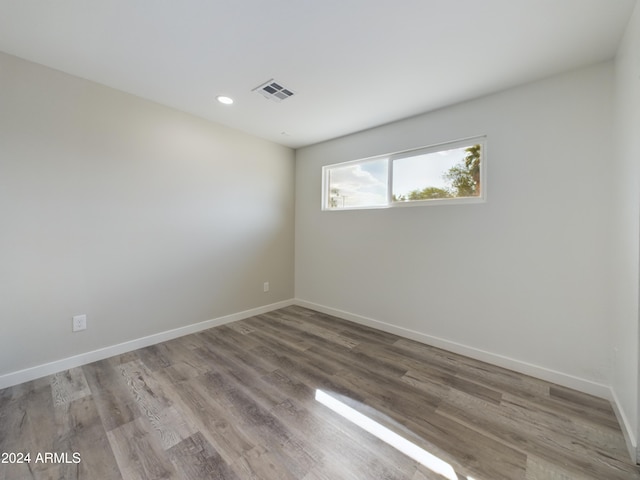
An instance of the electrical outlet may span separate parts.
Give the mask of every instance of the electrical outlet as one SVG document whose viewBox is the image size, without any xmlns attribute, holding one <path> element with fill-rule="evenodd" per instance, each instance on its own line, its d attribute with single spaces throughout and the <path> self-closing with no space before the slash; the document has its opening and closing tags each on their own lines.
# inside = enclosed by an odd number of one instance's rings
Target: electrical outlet
<svg viewBox="0 0 640 480">
<path fill-rule="evenodd" d="M 264 292 L 268 292 L 270 288 L 269 282 L 264 282 L 263 286 L 263 290 Z"/>
<path fill-rule="evenodd" d="M 74 332 L 85 330 L 87 327 L 87 317 L 86 313 L 81 315 L 77 315 L 73 317 L 72 330 Z"/>
</svg>

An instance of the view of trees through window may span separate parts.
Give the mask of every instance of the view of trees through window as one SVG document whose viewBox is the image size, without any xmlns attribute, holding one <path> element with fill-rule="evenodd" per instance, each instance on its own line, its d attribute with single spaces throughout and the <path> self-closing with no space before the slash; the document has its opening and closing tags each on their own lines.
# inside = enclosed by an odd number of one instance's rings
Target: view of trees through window
<svg viewBox="0 0 640 480">
<path fill-rule="evenodd" d="M 466 197 L 475 197 L 480 195 L 481 189 L 480 171 L 481 151 L 481 144 L 476 144 L 471 146 L 400 158 L 393 161 L 393 179 L 392 198 L 394 202 Z"/>
<path fill-rule="evenodd" d="M 481 182 L 483 143 L 475 143 L 441 150 L 431 147 L 393 155 L 323 167 L 323 177 L 325 192 L 325 202 L 322 208 L 331 209 L 368 208 L 383 207 L 406 202 L 446 199 L 481 197 L 482 189 Z"/>
</svg>

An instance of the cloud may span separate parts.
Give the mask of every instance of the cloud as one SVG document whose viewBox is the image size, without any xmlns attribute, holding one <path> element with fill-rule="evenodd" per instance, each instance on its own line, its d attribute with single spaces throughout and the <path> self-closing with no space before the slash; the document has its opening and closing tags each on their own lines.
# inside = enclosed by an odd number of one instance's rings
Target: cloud
<svg viewBox="0 0 640 480">
<path fill-rule="evenodd" d="M 330 190 L 337 193 L 339 199 L 338 206 L 353 206 L 376 205 L 385 204 L 387 195 L 387 172 L 386 168 L 381 169 L 369 164 L 381 162 L 379 161 L 370 162 L 363 164 L 351 165 L 332 169 L 330 176 Z M 386 158 L 382 161 L 386 164 Z"/>
</svg>

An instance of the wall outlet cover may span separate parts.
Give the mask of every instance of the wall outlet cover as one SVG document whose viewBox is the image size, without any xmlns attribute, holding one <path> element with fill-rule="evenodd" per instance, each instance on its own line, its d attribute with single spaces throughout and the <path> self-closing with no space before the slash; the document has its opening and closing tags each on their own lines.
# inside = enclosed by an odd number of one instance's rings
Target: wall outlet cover
<svg viewBox="0 0 640 480">
<path fill-rule="evenodd" d="M 81 315 L 77 315 L 73 317 L 73 321 L 72 328 L 73 332 L 84 330 L 87 328 L 87 317 L 86 313 Z"/>
</svg>

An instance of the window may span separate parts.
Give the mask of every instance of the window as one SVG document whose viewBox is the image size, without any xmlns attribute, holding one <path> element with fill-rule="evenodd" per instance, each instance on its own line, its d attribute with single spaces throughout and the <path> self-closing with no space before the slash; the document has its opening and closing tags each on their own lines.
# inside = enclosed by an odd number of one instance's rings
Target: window
<svg viewBox="0 0 640 480">
<path fill-rule="evenodd" d="M 419 205 L 449 203 L 466 203 L 484 201 L 486 188 L 484 180 L 485 162 L 485 137 L 477 137 L 471 139 L 427 147 L 366 159 L 331 165 L 323 167 L 323 210 L 331 210 L 391 207 L 409 205 Z"/>
<path fill-rule="evenodd" d="M 334 209 L 387 206 L 388 202 L 388 158 L 378 158 L 376 159 L 356 161 L 324 168 L 324 173 L 328 190 L 328 199 L 327 208 Z"/>
</svg>

